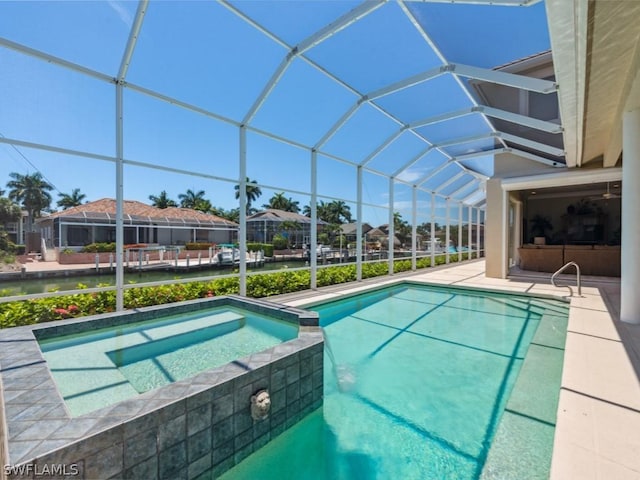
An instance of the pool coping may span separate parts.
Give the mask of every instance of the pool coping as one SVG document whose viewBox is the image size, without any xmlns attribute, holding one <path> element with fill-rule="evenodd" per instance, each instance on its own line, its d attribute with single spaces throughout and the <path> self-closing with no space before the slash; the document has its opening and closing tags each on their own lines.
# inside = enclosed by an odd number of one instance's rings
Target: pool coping
<svg viewBox="0 0 640 480">
<path fill-rule="evenodd" d="M 0 404 L 0 431 L 6 432 L 0 453 L 4 449 L 6 463 L 10 465 L 41 463 L 43 458 L 55 458 L 55 453 L 72 445 L 86 445 L 91 438 L 116 429 L 123 430 L 126 436 L 126 424 L 143 422 L 146 415 L 168 409 L 178 402 L 184 406 L 199 403 L 211 390 L 229 385 L 250 389 L 264 367 L 281 360 L 288 364 L 288 357 L 297 358 L 298 353 L 308 350 L 310 355 L 322 356 L 323 336 L 318 323 L 318 315 L 298 308 L 269 301 L 232 295 L 187 301 L 177 304 L 146 307 L 123 312 L 116 317 L 106 314 L 0 330 L 0 343 L 15 343 L 14 348 L 0 348 L 0 392 L 2 400 Z M 38 345 L 38 339 L 155 318 L 159 312 L 170 314 L 192 312 L 206 308 L 229 305 L 299 324 L 298 337 L 239 359 L 220 367 L 204 371 L 197 375 L 144 393 L 137 396 L 77 417 L 71 416 L 48 368 Z M 317 408 L 322 398 L 322 391 L 314 385 L 313 401 L 307 402 Z M 319 362 L 314 358 L 314 367 Z"/>
</svg>

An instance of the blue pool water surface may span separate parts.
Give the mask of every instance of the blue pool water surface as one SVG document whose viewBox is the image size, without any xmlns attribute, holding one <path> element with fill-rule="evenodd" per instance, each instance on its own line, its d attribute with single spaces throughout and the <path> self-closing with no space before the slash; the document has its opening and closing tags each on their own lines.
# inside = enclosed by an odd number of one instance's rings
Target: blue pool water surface
<svg viewBox="0 0 640 480">
<path fill-rule="evenodd" d="M 137 395 L 144 392 L 197 374 L 297 337 L 298 329 L 296 325 L 231 307 L 212 308 L 191 313 L 166 316 L 158 319 L 40 341 L 40 348 L 61 394 L 74 417 Z"/>
<path fill-rule="evenodd" d="M 407 479 L 548 478 L 561 372 L 568 308 L 564 303 L 530 297 L 406 284 L 308 308 L 318 311 L 326 336 L 324 405 L 222 476 L 226 479 Z"/>
</svg>

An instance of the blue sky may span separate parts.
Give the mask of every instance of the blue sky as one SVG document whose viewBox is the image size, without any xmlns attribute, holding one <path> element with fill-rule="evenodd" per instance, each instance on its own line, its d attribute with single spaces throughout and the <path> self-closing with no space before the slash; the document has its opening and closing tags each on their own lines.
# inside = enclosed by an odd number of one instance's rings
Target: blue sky
<svg viewBox="0 0 640 480">
<path fill-rule="evenodd" d="M 150 2 L 126 81 L 200 107 L 240 123 L 288 51 L 225 7 L 213 2 Z M 187 189 L 204 190 L 213 204 L 228 209 L 237 206 L 232 187 L 238 176 L 238 127 L 125 88 L 124 103 L 124 159 L 192 171 L 230 180 L 223 181 L 130 166 L 125 166 L 125 198 L 143 201 L 165 189 L 173 199 Z M 0 46 L 0 133 L 5 137 L 108 156 L 115 156 L 115 86 Z M 105 2 L 0 2 L 0 37 L 115 77 L 118 70 L 138 4 L 134 2 L 113 0 Z M 396 2 L 390 2 L 306 52 L 309 58 L 364 94 L 441 65 L 441 61 Z M 406 4 L 449 62 L 491 68 L 550 48 L 543 3 L 528 8 L 412 3 Z M 359 98 L 356 93 L 335 82 L 301 59 L 295 58 L 249 125 L 312 147 Z M 38 169 L 62 193 L 79 187 L 89 200 L 115 196 L 115 166 L 111 163 L 0 143 L 0 186 L 6 184 L 9 172 L 32 173 Z M 264 185 L 259 207 L 275 192 L 283 191 L 304 205 L 309 203 L 310 151 L 250 131 L 247 138 L 247 168 L 249 177 Z M 334 1 L 297 2 L 241 1 L 232 5 L 292 46 L 356 6 L 358 2 Z M 444 75 L 379 99 L 378 105 L 405 123 L 471 106 L 470 100 L 451 75 Z M 365 103 L 320 151 L 359 163 L 400 127 L 378 109 Z M 325 201 L 330 197 L 349 201 L 355 214 L 356 168 L 320 154 L 318 161 L 318 192 Z M 406 132 L 366 166 L 389 175 L 427 147 L 416 135 Z M 365 171 L 363 190 L 363 220 L 374 224 L 387 223 L 388 179 Z M 468 116 L 418 129 L 418 133 L 436 142 L 490 131 L 478 116 Z M 421 179 L 447 159 L 441 153 L 431 152 L 400 175 L 406 182 Z M 411 188 L 396 183 L 394 206 L 410 219 Z M 430 193 L 418 192 L 419 221 L 427 221 L 430 214 Z M 491 148 L 491 142 L 481 141 L 447 150 L 452 155 Z M 491 174 L 491 158 L 486 157 L 468 161 L 466 166 Z M 424 185 L 433 189 L 458 170 L 452 166 Z M 471 177 L 463 177 L 444 192 L 449 194 L 463 186 Z M 444 200 L 438 200 L 437 216 L 444 217 Z M 474 189 L 461 191 L 460 199 Z M 450 215 L 457 217 L 457 206 Z"/>
</svg>

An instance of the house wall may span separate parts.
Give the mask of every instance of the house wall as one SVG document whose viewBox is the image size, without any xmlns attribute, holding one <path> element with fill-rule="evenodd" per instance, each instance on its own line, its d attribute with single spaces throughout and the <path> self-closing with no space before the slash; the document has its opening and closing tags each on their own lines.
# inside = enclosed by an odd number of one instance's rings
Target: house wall
<svg viewBox="0 0 640 480">
<path fill-rule="evenodd" d="M 193 242 L 193 233 L 191 229 L 186 230 L 180 229 L 173 229 L 171 232 L 171 241 L 172 239 L 171 245 L 182 245 L 188 243 Z"/>
<path fill-rule="evenodd" d="M 233 243 L 235 240 L 235 231 L 231 230 L 217 230 L 213 231 L 209 231 L 208 236 L 209 242 L 218 244 L 223 243 Z"/>
<path fill-rule="evenodd" d="M 98 226 L 87 224 L 62 225 L 62 238 L 58 244 L 58 221 L 54 222 L 40 222 L 42 232 L 46 226 L 55 225 L 50 231 L 52 245 L 59 246 L 84 246 L 91 243 L 110 242 L 115 242 L 115 226 Z M 194 241 L 193 229 L 173 229 L 155 226 L 128 226 L 124 225 L 124 244 L 143 243 L 165 245 L 183 245 Z M 215 243 L 231 243 L 236 235 L 235 230 L 216 230 L 200 229 L 196 231 L 196 241 Z"/>
<path fill-rule="evenodd" d="M 506 278 L 506 255 L 507 257 L 506 245 L 503 245 L 503 239 L 506 234 L 506 230 L 508 227 L 508 219 L 505 214 L 505 205 L 507 196 L 503 192 L 500 178 L 492 178 L 487 181 L 486 188 L 486 193 L 487 205 L 485 223 L 485 273 L 487 277 L 498 278 Z"/>
<path fill-rule="evenodd" d="M 171 231 L 166 229 L 160 229 L 158 230 L 157 239 L 157 243 L 160 245 L 171 245 Z"/>
<path fill-rule="evenodd" d="M 300 224 L 301 228 L 298 230 L 285 231 L 282 227 L 283 222 L 275 222 L 271 220 L 265 222 L 264 220 L 247 221 L 247 237 L 248 241 L 253 242 L 271 243 L 275 235 L 280 234 L 290 239 L 292 243 L 302 244 L 305 238 L 310 237 L 310 224 Z"/>
<path fill-rule="evenodd" d="M 510 153 L 503 153 L 494 156 L 494 176 L 487 183 L 487 190 L 486 194 L 487 202 L 486 208 L 485 237 L 484 241 L 486 262 L 485 273 L 487 277 L 498 278 L 506 278 L 509 249 L 508 234 L 508 196 L 502 191 L 501 179 L 506 178 L 557 171 L 557 169 Z"/>
</svg>

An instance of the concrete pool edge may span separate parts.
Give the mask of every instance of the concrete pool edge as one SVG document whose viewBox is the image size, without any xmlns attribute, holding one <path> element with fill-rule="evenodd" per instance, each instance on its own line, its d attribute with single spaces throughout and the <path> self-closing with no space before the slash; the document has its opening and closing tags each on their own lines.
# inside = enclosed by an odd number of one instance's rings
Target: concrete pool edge
<svg viewBox="0 0 640 480">
<path fill-rule="evenodd" d="M 232 296 L 192 301 L 166 307 L 151 307 L 124 313 L 122 318 L 114 320 L 112 314 L 74 320 L 0 330 L 0 343 L 13 346 L 0 348 L 0 381 L 2 385 L 2 413 L 6 418 L 8 446 L 3 463 L 10 465 L 30 465 L 75 464 L 80 470 L 80 478 L 109 477 L 114 475 L 138 477 L 153 470 L 161 477 L 211 470 L 222 473 L 322 404 L 323 339 L 316 314 L 287 306 L 261 300 L 254 301 Z M 298 338 L 191 377 L 73 419 L 66 409 L 40 351 L 35 336 L 46 337 L 152 318 L 160 312 L 177 313 L 220 305 L 237 306 L 258 313 L 264 313 L 300 324 Z M 250 396 L 262 388 L 268 388 L 272 397 L 272 413 L 269 419 L 254 424 L 249 411 Z"/>
</svg>

